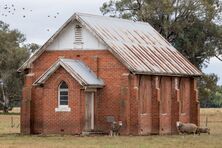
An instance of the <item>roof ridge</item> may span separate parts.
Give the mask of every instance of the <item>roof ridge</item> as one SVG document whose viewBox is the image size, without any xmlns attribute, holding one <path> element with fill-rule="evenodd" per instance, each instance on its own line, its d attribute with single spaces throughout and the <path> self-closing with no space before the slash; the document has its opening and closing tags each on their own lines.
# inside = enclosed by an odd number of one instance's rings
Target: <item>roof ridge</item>
<svg viewBox="0 0 222 148">
<path fill-rule="evenodd" d="M 127 19 L 116 17 L 114 17 L 102 15 L 93 14 L 85 13 L 75 12 L 77 13 L 74 13 L 73 17 L 77 16 L 76 15 L 81 17 L 82 16 L 86 16 L 90 17 L 91 16 L 96 17 L 100 18 L 99 17 L 113 20 L 119 21 L 123 21 L 133 23 L 139 23 L 151 25 L 147 22 L 140 21 L 136 21 L 128 19 Z"/>
<path fill-rule="evenodd" d="M 177 51 L 171 44 L 148 23 L 139 21 L 135 21 L 111 17 L 92 14 L 82 13 L 76 13 L 73 14 L 45 44 L 29 59 L 20 67 L 18 71 L 26 67 L 41 55 L 44 51 L 59 34 L 68 25 L 75 20 L 81 24 L 99 40 L 103 42 L 108 46 L 108 50 L 119 60 L 132 72 L 138 74 L 148 74 L 171 75 L 188 75 L 199 76 L 203 73 L 199 70 L 181 54 L 176 52 L 172 52 L 172 48 Z"/>
</svg>

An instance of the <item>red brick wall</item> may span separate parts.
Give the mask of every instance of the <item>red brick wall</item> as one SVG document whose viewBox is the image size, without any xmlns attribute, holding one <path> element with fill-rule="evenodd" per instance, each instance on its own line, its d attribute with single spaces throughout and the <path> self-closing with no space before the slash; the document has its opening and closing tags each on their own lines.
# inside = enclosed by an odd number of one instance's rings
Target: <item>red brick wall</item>
<svg viewBox="0 0 222 148">
<path fill-rule="evenodd" d="M 21 123 L 22 133 L 62 133 L 79 134 L 84 130 L 85 110 L 85 95 L 81 85 L 74 79 L 61 67 L 48 79 L 43 87 L 33 87 L 32 83 L 54 63 L 60 57 L 81 60 L 101 78 L 105 81 L 105 87 L 95 92 L 95 130 L 109 131 L 110 125 L 107 121 L 106 116 L 114 116 L 116 121 L 123 121 L 123 126 L 121 130 L 121 134 L 149 134 L 170 133 L 176 131 L 175 122 L 179 120 L 186 122 L 198 123 L 199 110 L 196 87 L 196 81 L 192 78 L 178 78 L 180 83 L 178 89 L 175 89 L 175 77 L 149 76 L 134 75 L 107 50 L 88 50 L 69 50 L 65 51 L 45 51 L 33 64 L 30 74 L 26 76 L 26 82 L 23 90 L 22 113 Z M 61 81 L 65 81 L 68 85 L 69 89 L 69 100 L 70 112 L 55 112 L 55 108 L 58 107 L 58 87 Z M 185 115 L 181 113 L 181 99 L 184 99 L 184 106 L 188 112 Z M 164 114 L 162 109 L 164 109 L 167 115 Z"/>
<path fill-rule="evenodd" d="M 167 133 L 171 133 L 171 108 L 172 99 L 172 77 L 161 77 L 160 80 L 160 133 L 163 134 Z"/>
<path fill-rule="evenodd" d="M 180 87 L 180 121 L 185 122 L 190 122 L 190 109 L 191 93 L 191 88 L 190 84 L 191 80 L 188 78 L 181 78 L 180 81 L 180 85 L 179 83 Z"/>
<path fill-rule="evenodd" d="M 140 106 L 139 105 L 139 76 L 137 76 L 131 75 L 130 80 L 129 78 L 130 83 L 129 86 L 130 90 L 129 105 L 130 105 L 129 107 L 130 121 L 129 119 L 130 130 L 129 134 L 136 135 L 138 134 L 139 130 L 139 117 L 138 115 Z"/>
<path fill-rule="evenodd" d="M 139 129 L 140 131 L 138 132 L 142 135 L 146 135 L 151 133 L 152 131 L 152 107 L 151 109 L 152 103 L 152 85 L 152 81 L 151 76 L 141 76 L 140 78 L 139 95 L 139 103 L 141 106 L 141 108 L 139 108 L 139 112 L 141 113 L 139 116 L 139 125 L 140 125 Z"/>
<path fill-rule="evenodd" d="M 30 134 L 31 132 L 31 127 L 30 129 L 31 125 L 30 121 L 31 119 L 31 105 L 32 87 L 33 75 L 31 74 L 27 74 L 24 79 L 25 84 L 24 85 L 22 91 L 23 98 L 21 102 L 21 116 L 20 120 L 21 124 L 21 133 L 26 134 Z"/>
<path fill-rule="evenodd" d="M 60 133 L 62 130 L 65 133 L 79 133 L 84 127 L 84 104 L 85 98 L 84 91 L 80 89 L 81 87 L 64 69 L 60 68 L 48 79 L 43 87 L 33 87 L 32 94 L 31 124 L 31 128 L 33 133 Z M 33 63 L 31 72 L 34 74 L 32 83 L 54 63 L 60 57 L 75 59 L 78 59 L 82 61 L 100 77 L 104 80 L 106 86 L 102 89 L 98 90 L 95 94 L 95 127 L 96 129 L 108 131 L 111 125 L 107 123 L 106 118 L 108 116 L 114 116 L 116 120 L 120 120 L 120 95 L 122 74 L 130 72 L 107 50 L 100 51 L 92 50 L 94 51 L 72 50 L 67 51 L 46 51 Z M 58 85 L 62 80 L 66 81 L 70 87 L 70 98 L 72 106 L 71 108 L 71 112 L 55 112 L 55 108 L 57 107 L 57 93 Z"/>
<path fill-rule="evenodd" d="M 140 87 L 139 94 L 140 105 L 139 107 L 139 134 L 147 135 L 148 134 L 164 134 L 177 133 L 176 124 L 177 121 L 188 122 L 194 123 L 198 125 L 199 123 L 199 105 L 196 87 L 196 80 L 193 78 L 187 78 L 156 76 L 141 76 L 140 78 L 139 89 Z M 151 108 L 151 112 L 144 113 L 142 110 L 143 107 L 141 101 L 144 100 L 144 94 L 152 96 L 151 103 L 147 103 L 147 107 Z M 145 93 L 144 91 L 145 89 L 151 89 Z M 152 86 L 150 85 L 150 81 L 152 82 Z M 184 108 L 182 112 L 182 110 L 182 104 Z M 177 78 L 177 84 L 175 81 Z M 148 93 L 150 94 L 145 94 Z"/>
<path fill-rule="evenodd" d="M 198 98 L 198 94 L 197 83 L 195 79 L 191 79 L 191 98 L 190 105 L 191 103 L 190 109 L 191 107 L 190 112 L 190 122 L 195 124 L 199 126 L 200 122 L 200 115 L 199 117 L 200 111 L 199 113 L 200 109 L 199 111 L 200 106 Z"/>
<path fill-rule="evenodd" d="M 42 133 L 43 119 L 43 102 L 44 92 L 44 88 L 40 87 L 34 87 L 32 88 L 32 92 L 31 109 L 31 133 Z"/>
<path fill-rule="evenodd" d="M 176 77 L 172 79 L 172 96 L 171 107 L 172 105 L 171 112 L 171 130 L 172 134 L 177 133 L 177 131 L 176 122 L 179 121 L 179 113 L 180 115 L 179 108 L 180 97 L 179 94 L 180 91 L 179 86 L 179 79 Z"/>
<path fill-rule="evenodd" d="M 80 133 L 80 116 L 81 118 L 80 109 L 80 91 L 81 86 L 78 83 L 78 82 L 73 79 L 70 74 L 66 72 L 63 68 L 60 67 L 46 82 L 44 86 L 44 96 L 42 100 L 43 104 L 42 110 L 43 112 L 43 132 L 46 133 Z M 55 112 L 55 108 L 59 107 L 58 106 L 58 87 L 61 82 L 61 81 L 65 81 L 67 83 L 68 87 L 68 95 L 69 101 L 68 103 L 71 110 L 70 112 Z"/>
<path fill-rule="evenodd" d="M 152 76 L 152 103 L 151 110 L 152 108 L 152 127 L 151 134 L 159 134 L 159 130 L 160 124 L 159 119 L 160 121 L 159 113 L 160 115 L 160 88 L 159 77 Z"/>
</svg>

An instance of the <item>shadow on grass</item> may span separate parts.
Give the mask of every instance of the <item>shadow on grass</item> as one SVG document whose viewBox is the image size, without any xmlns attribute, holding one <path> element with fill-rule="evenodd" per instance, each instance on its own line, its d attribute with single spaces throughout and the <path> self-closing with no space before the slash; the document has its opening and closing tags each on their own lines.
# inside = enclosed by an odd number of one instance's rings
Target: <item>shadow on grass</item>
<svg viewBox="0 0 222 148">
<path fill-rule="evenodd" d="M 0 112 L 0 115 L 20 115 L 20 113 L 10 112 L 8 113 Z"/>
<path fill-rule="evenodd" d="M 0 137 L 11 137 L 24 136 L 22 134 L 18 133 L 2 133 L 1 132 Z"/>
<path fill-rule="evenodd" d="M 3 137 L 50 137 L 48 138 L 53 137 L 59 138 L 66 137 L 91 137 L 89 136 L 84 136 L 73 134 L 29 134 L 13 133 L 0 133 L 0 138 Z M 104 136 L 91 136 L 94 137 L 106 137 Z"/>
</svg>

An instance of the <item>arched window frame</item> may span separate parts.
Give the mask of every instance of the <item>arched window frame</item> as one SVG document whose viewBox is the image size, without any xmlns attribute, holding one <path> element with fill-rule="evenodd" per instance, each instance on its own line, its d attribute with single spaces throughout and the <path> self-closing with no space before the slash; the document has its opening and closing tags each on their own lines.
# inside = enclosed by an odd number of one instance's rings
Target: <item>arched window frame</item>
<svg viewBox="0 0 222 148">
<path fill-rule="evenodd" d="M 56 112 L 58 112 L 65 111 L 63 112 L 71 111 L 71 108 L 69 106 L 69 88 L 66 82 L 65 81 L 61 81 L 61 82 L 58 87 L 58 99 L 57 97 L 58 103 L 58 108 L 55 109 Z M 63 97 L 67 97 L 67 103 L 63 104 L 61 99 L 62 95 Z M 68 87 L 66 88 L 61 88 L 62 84 L 64 84 Z M 66 94 L 61 94 L 62 92 Z M 65 101 L 64 99 L 63 102 Z"/>
</svg>

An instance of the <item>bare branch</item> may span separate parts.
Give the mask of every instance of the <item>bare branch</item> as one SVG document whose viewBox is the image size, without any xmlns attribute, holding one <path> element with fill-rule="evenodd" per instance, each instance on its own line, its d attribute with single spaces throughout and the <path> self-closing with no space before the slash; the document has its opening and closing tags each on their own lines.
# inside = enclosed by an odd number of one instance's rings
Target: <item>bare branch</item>
<svg viewBox="0 0 222 148">
<path fill-rule="evenodd" d="M 218 57 L 220 56 L 215 55 L 215 56 L 218 60 L 222 61 L 222 58 Z"/>
</svg>

